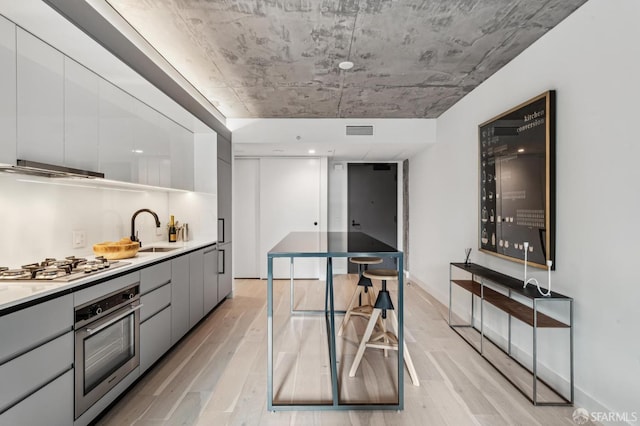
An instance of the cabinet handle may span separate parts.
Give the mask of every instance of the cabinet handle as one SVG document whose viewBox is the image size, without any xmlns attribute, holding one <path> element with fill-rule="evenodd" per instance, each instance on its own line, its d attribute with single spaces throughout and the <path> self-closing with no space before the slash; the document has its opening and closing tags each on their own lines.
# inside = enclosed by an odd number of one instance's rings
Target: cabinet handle
<svg viewBox="0 0 640 426">
<path fill-rule="evenodd" d="M 225 219 L 223 218 L 218 218 L 218 242 L 220 243 L 224 243 L 225 241 L 225 234 L 224 230 L 225 228 L 224 223 Z M 220 234 L 223 237 L 221 238 L 220 239 Z"/>
<path fill-rule="evenodd" d="M 225 250 L 221 249 L 220 251 L 219 249 L 218 266 L 218 274 L 224 274 L 225 272 Z M 222 261 L 222 268 L 220 268 L 220 258 Z M 222 256 L 219 255 L 221 254 Z"/>
</svg>

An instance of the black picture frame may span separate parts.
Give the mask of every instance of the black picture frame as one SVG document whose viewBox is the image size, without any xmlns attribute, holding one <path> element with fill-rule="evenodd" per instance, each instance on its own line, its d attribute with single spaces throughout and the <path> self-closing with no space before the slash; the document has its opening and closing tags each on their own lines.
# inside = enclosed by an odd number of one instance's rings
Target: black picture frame
<svg viewBox="0 0 640 426">
<path fill-rule="evenodd" d="M 533 266 L 548 269 L 547 261 L 552 261 L 552 270 L 556 267 L 555 250 L 555 217 L 556 119 L 555 114 L 556 92 L 549 90 L 479 125 L 478 133 L 479 145 L 479 209 L 478 213 L 479 233 L 479 251 L 510 260 L 524 262 L 524 242 L 528 243 L 527 261 Z"/>
</svg>

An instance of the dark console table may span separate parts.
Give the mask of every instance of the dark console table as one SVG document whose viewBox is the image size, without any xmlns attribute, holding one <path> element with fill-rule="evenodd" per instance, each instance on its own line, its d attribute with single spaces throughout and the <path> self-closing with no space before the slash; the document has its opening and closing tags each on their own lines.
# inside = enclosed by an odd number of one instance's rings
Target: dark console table
<svg viewBox="0 0 640 426">
<path fill-rule="evenodd" d="M 541 296 L 534 285 L 523 289 L 523 281 L 476 264 L 450 263 L 449 303 L 449 326 L 468 343 L 535 405 L 572 405 L 574 401 L 573 334 L 573 299 L 555 292 L 548 296 Z M 538 377 L 538 334 L 541 329 L 568 329 L 569 381 L 570 385 L 569 396 L 565 395 Z M 512 317 L 532 327 L 532 368 L 525 367 L 512 353 Z M 508 315 L 508 348 L 502 348 L 485 335 L 485 302 Z M 507 356 L 529 372 L 532 377 L 532 385 L 530 391 L 507 372 L 486 356 L 484 339 L 488 340 Z M 469 323 L 454 324 L 452 319 L 453 285 L 458 286 L 471 294 L 470 317 Z M 564 303 L 568 311 L 566 318 L 558 319 L 555 314 L 546 314 L 539 311 L 539 307 L 551 303 Z M 559 397 L 559 401 L 540 401 L 538 393 L 538 383 L 542 383 Z M 462 329 L 470 329 L 479 332 L 479 345 L 466 333 L 461 333 Z M 480 302 L 479 325 L 476 319 L 476 301 Z"/>
</svg>

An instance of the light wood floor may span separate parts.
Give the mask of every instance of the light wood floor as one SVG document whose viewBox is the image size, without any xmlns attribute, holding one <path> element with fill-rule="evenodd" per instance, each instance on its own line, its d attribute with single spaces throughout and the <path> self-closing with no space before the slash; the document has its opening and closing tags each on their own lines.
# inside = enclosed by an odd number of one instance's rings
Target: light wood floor
<svg viewBox="0 0 640 426">
<path fill-rule="evenodd" d="M 235 280 L 234 299 L 227 299 L 170 352 L 109 411 L 97 422 L 101 425 L 422 425 L 572 425 L 573 407 L 535 407 L 447 326 L 446 308 L 417 286 L 408 284 L 405 291 L 405 337 L 421 382 L 419 387 L 413 386 L 405 369 L 405 411 L 344 411 L 266 412 L 266 280 Z M 289 312 L 289 281 L 276 281 L 274 285 L 274 364 L 274 394 L 278 401 L 330 400 L 330 383 L 324 319 L 319 317 L 290 317 Z M 343 338 L 338 338 L 340 390 L 342 400 L 355 401 L 371 398 L 381 401 L 395 400 L 397 358 L 393 352 L 386 359 L 379 350 L 368 350 L 355 378 L 347 376 L 357 347 L 357 336 L 363 332 L 366 320 L 354 317 Z M 296 309 L 319 309 L 323 307 L 324 283 L 317 281 L 296 281 Z M 338 276 L 336 280 L 336 309 L 344 308 L 353 290 L 356 276 Z M 337 316 L 337 328 L 343 318 Z"/>
</svg>

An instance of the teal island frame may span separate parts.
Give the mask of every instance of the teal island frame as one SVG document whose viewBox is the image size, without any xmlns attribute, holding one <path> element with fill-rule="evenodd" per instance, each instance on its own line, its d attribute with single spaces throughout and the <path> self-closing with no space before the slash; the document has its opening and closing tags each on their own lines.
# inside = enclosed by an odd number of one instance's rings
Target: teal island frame
<svg viewBox="0 0 640 426">
<path fill-rule="evenodd" d="M 267 329 L 268 333 L 267 368 L 267 407 L 269 411 L 324 410 L 404 410 L 404 337 L 403 326 L 404 322 L 403 289 L 404 285 L 403 274 L 403 252 L 366 234 L 357 232 L 291 232 L 267 253 Z M 397 403 L 352 403 L 340 401 L 337 363 L 335 315 L 345 313 L 334 308 L 333 258 L 377 257 L 394 259 L 398 273 L 398 288 L 396 309 L 398 320 L 397 389 Z M 289 258 L 291 262 L 290 278 L 293 291 L 293 262 L 295 258 L 326 258 L 326 270 L 324 311 L 318 311 L 324 315 L 327 333 L 327 347 L 330 360 L 332 403 L 275 403 L 273 399 L 274 394 L 273 383 L 273 262 L 274 258 Z M 292 305 L 292 315 L 301 311 L 293 312 Z"/>
</svg>

